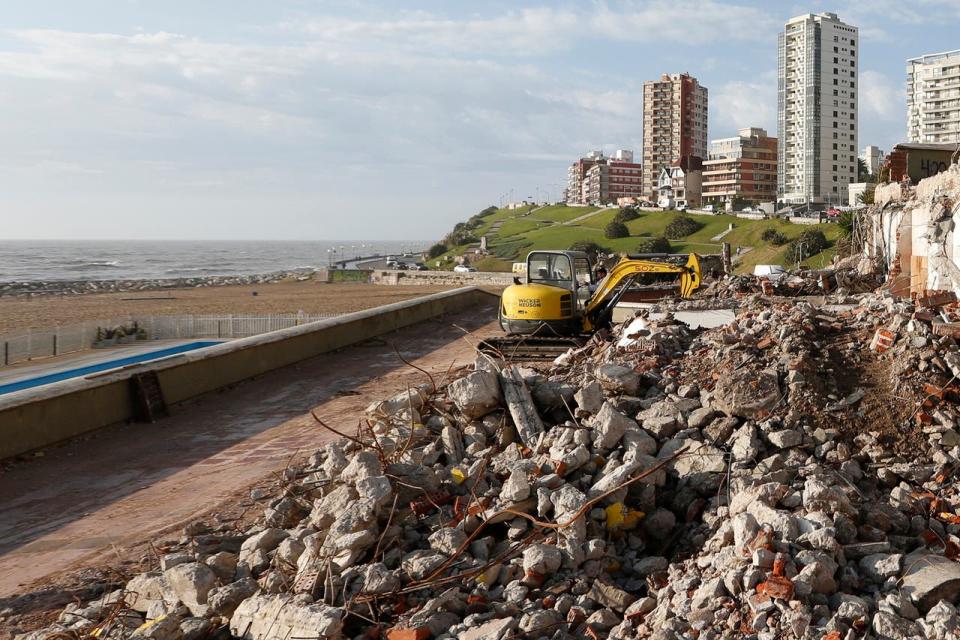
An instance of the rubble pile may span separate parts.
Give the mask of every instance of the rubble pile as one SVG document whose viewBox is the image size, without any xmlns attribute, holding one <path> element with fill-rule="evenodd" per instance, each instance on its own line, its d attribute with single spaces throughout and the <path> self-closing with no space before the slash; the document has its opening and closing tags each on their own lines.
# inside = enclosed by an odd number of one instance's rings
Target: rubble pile
<svg viewBox="0 0 960 640">
<path fill-rule="evenodd" d="M 841 263 L 834 267 L 821 270 L 809 270 L 805 269 L 786 272 L 782 276 L 764 277 L 746 274 L 732 275 L 713 281 L 704 288 L 702 297 L 720 300 L 733 300 L 754 294 L 773 296 L 793 297 L 841 293 L 846 294 L 868 293 L 874 291 L 881 283 L 878 274 L 868 265 Z"/>
<path fill-rule="evenodd" d="M 945 328 L 953 302 L 934 297 L 908 302 L 873 293 L 842 297 L 846 304 L 826 306 L 746 297 L 733 324 L 696 332 L 671 318 L 635 318 L 539 370 L 482 357 L 447 384 L 431 381 L 369 407 L 356 433 L 319 423 L 341 437 L 299 465 L 287 467 L 275 494 L 254 493 L 264 512 L 245 532 L 195 522 L 153 570 L 93 602 L 67 606 L 55 626 L 23 636 L 32 640 L 51 636 L 183 640 L 205 637 L 373 639 L 638 638 L 952 638 L 960 634 L 956 605 L 960 594 L 960 403 L 960 349 Z"/>
</svg>

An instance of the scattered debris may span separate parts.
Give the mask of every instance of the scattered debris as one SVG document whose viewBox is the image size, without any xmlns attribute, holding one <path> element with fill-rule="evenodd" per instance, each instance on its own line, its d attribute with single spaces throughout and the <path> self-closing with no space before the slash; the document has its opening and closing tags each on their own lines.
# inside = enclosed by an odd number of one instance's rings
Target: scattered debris
<svg viewBox="0 0 960 640">
<path fill-rule="evenodd" d="M 690 302 L 659 302 L 662 318 L 628 322 L 536 368 L 479 356 L 475 366 L 370 406 L 356 431 L 316 421 L 342 438 L 285 470 L 256 525 L 239 535 L 228 528 L 190 527 L 153 570 L 92 601 L 67 605 L 56 625 L 21 636 L 182 639 L 227 632 L 238 638 L 502 639 L 511 638 L 831 638 L 949 638 L 960 632 L 960 382 L 960 349 L 950 333 L 937 333 L 936 325 L 959 318 L 955 297 L 932 295 L 904 301 L 882 292 L 855 293 L 843 270 L 825 304 L 766 296 L 742 279 L 728 279 L 722 294 L 739 296 L 737 319 L 722 328 L 692 330 L 671 315 Z"/>
</svg>

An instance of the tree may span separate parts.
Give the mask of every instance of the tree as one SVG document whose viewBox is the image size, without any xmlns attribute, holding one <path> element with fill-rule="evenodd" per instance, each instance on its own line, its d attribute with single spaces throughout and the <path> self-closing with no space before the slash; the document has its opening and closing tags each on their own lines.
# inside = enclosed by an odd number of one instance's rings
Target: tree
<svg viewBox="0 0 960 640">
<path fill-rule="evenodd" d="M 870 182 L 872 177 L 870 173 L 866 163 L 862 158 L 857 158 L 857 164 L 858 182 Z"/>
<path fill-rule="evenodd" d="M 890 169 L 888 165 L 886 165 L 881 168 L 879 173 L 877 182 L 881 185 L 890 181 Z"/>
<path fill-rule="evenodd" d="M 809 230 L 802 233 L 789 244 L 786 253 L 787 260 L 791 262 L 801 262 L 811 256 L 821 252 L 829 247 L 829 243 L 822 231 L 818 230 Z"/>
<path fill-rule="evenodd" d="M 642 238 L 636 248 L 637 253 L 671 253 L 672 247 L 668 239 L 663 237 Z"/>
<path fill-rule="evenodd" d="M 428 249 L 427 256 L 431 259 L 436 258 L 443 254 L 447 252 L 448 248 L 445 244 L 441 243 L 435 243 Z"/>
<path fill-rule="evenodd" d="M 760 238 L 765 242 L 769 242 L 776 246 L 781 246 L 787 242 L 787 237 L 781 232 L 773 228 L 766 228 Z"/>
<path fill-rule="evenodd" d="M 664 236 L 669 239 L 680 239 L 690 235 L 698 230 L 702 227 L 701 223 L 695 220 L 687 214 L 679 214 L 666 226 Z"/>
<path fill-rule="evenodd" d="M 582 251 L 588 254 L 591 260 L 595 262 L 600 253 L 609 253 L 610 250 L 594 242 L 585 240 L 574 241 L 569 247 L 569 250 L 574 251 Z"/>
<path fill-rule="evenodd" d="M 629 237 L 629 230 L 625 224 L 616 220 L 614 220 L 607 224 L 604 230 L 605 234 L 605 237 L 612 239 Z"/>
<path fill-rule="evenodd" d="M 625 223 L 632 220 L 636 219 L 640 217 L 640 215 L 635 208 L 631 207 L 625 207 L 621 208 L 614 218 L 614 220 Z"/>
<path fill-rule="evenodd" d="M 845 211 L 838 216 L 837 223 L 841 237 L 848 238 L 852 235 L 854 222 L 854 216 L 853 211 Z"/>
<path fill-rule="evenodd" d="M 472 243 L 479 241 L 477 237 L 468 229 L 462 226 L 463 223 L 459 223 L 455 229 L 444 238 L 444 243 L 453 246 L 459 246 Z"/>
</svg>

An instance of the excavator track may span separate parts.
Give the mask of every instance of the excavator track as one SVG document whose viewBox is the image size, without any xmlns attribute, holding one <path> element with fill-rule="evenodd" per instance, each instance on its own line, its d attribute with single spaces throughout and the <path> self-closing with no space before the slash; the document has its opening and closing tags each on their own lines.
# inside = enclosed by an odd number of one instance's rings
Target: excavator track
<svg viewBox="0 0 960 640">
<path fill-rule="evenodd" d="M 535 361 L 552 360 L 572 348 L 583 346 L 587 338 L 583 337 L 552 337 L 512 335 L 502 337 L 488 338 L 480 343 L 479 350 L 483 353 L 510 361 Z"/>
</svg>

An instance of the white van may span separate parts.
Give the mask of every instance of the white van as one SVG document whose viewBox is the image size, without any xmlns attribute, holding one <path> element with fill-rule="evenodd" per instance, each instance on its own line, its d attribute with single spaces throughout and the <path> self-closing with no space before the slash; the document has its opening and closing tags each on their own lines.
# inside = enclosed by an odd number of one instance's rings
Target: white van
<svg viewBox="0 0 960 640">
<path fill-rule="evenodd" d="M 701 210 L 708 213 L 712 213 L 716 212 L 716 206 L 712 204 L 708 205 L 703 206 Z"/>
<path fill-rule="evenodd" d="M 787 275 L 787 271 L 783 266 L 777 265 L 769 265 L 757 264 L 754 269 L 753 275 L 769 279 L 772 282 L 776 282 L 783 278 Z"/>
</svg>

